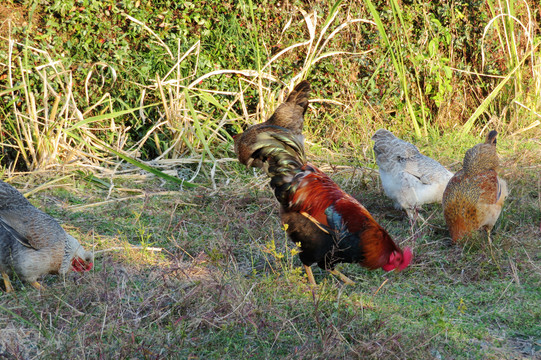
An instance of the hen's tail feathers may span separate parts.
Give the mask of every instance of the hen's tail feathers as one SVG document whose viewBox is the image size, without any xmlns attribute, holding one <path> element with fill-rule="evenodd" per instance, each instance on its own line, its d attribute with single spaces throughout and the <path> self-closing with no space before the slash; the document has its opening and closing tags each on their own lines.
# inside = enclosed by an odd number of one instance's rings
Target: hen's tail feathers
<svg viewBox="0 0 541 360">
<path fill-rule="evenodd" d="M 300 106 L 304 109 L 303 116 L 306 111 L 308 106 L 308 101 L 309 93 L 311 90 L 310 84 L 306 79 L 297 85 L 289 95 L 286 101 L 288 103 L 294 103 Z"/>
<path fill-rule="evenodd" d="M 32 206 L 30 202 L 17 190 L 12 186 L 0 180 L 0 210 L 4 210 L 9 209 L 30 206 Z"/>
</svg>

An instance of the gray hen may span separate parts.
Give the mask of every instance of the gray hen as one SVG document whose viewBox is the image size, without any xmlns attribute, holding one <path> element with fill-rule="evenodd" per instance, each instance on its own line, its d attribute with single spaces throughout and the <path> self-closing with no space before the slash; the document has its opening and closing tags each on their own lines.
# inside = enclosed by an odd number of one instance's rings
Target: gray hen
<svg viewBox="0 0 541 360">
<path fill-rule="evenodd" d="M 397 138 L 390 131 L 383 129 L 378 129 L 371 139 L 375 142 L 374 149 L 384 192 L 387 196 L 394 200 L 397 208 L 403 208 L 411 219 L 414 219 L 418 207 L 424 204 L 442 201 L 443 191 L 453 174 L 435 160 L 421 154 L 415 145 Z"/>
<path fill-rule="evenodd" d="M 12 186 L 0 180 L 0 270 L 8 293 L 13 290 L 8 276 L 15 274 L 39 290 L 43 287 L 36 280 L 41 276 L 47 274 L 65 274 L 70 268 L 75 271 L 87 271 L 91 269 L 93 258 L 92 253 L 85 251 L 77 240 L 68 234 L 64 230 L 52 217 L 36 208 Z"/>
</svg>

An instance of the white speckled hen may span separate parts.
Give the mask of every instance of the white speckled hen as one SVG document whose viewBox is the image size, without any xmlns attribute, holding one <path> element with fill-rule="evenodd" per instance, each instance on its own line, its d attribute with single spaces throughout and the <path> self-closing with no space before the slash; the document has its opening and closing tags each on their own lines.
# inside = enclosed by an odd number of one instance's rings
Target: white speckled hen
<svg viewBox="0 0 541 360">
<path fill-rule="evenodd" d="M 14 291 L 8 276 L 16 274 L 21 280 L 28 282 L 34 287 L 40 290 L 43 286 L 36 280 L 41 276 L 47 274 L 65 274 L 71 269 L 75 271 L 89 271 L 92 267 L 93 256 L 91 252 L 85 251 L 78 241 L 64 230 L 55 219 L 35 207 L 12 186 L 0 180 L 0 269 L 6 288 L 7 292 Z"/>
<path fill-rule="evenodd" d="M 454 174 L 435 160 L 420 153 L 416 146 L 400 139 L 387 130 L 381 128 L 375 132 L 372 138 L 381 180 L 385 194 L 393 200 L 398 208 L 403 208 L 411 219 L 414 219 L 418 208 L 424 204 L 442 201 L 443 193 L 448 182 Z"/>
</svg>

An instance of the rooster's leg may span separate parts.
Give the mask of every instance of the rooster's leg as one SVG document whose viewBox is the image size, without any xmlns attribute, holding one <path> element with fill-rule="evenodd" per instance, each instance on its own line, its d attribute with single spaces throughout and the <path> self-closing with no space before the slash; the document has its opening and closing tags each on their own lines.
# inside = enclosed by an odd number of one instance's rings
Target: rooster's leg
<svg viewBox="0 0 541 360">
<path fill-rule="evenodd" d="M 353 285 L 356 283 L 350 279 L 339 271 L 335 269 L 333 270 L 329 270 L 330 273 L 334 275 L 339 277 L 341 281 L 342 281 L 347 285 Z"/>
<path fill-rule="evenodd" d="M 31 285 L 38 290 L 44 290 L 44 286 L 39 283 L 40 282 L 35 281 L 29 284 Z"/>
<path fill-rule="evenodd" d="M 314 286 L 316 285 L 316 283 L 313 275 L 312 270 L 310 266 L 304 265 L 304 267 L 308 277 L 309 283 Z"/>
<path fill-rule="evenodd" d="M 4 272 L 2 272 L 2 275 L 6 289 L 7 294 L 8 293 L 14 291 L 14 290 L 11 284 L 8 274 Z"/>
</svg>

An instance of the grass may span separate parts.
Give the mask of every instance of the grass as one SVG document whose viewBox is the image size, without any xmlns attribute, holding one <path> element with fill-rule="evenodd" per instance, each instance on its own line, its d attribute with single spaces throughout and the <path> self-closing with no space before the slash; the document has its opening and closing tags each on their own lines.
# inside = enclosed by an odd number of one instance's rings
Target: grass
<svg viewBox="0 0 541 360">
<path fill-rule="evenodd" d="M 248 1 L 233 5 L 207 0 L 197 6 L 186 2 L 173 5 L 156 0 L 119 3 L 55 0 L 51 6 L 10 1 L 0 9 L 1 78 L 6 81 L 0 92 L 0 114 L 7 120 L 0 125 L 0 147 L 3 152 L 2 165 L 17 170 L 41 169 L 75 161 L 116 162 L 120 159 L 175 160 L 191 157 L 210 159 L 227 154 L 223 147 L 247 125 L 263 121 L 284 98 L 284 91 L 308 76 L 314 90 L 312 107 L 322 119 L 305 127 L 310 140 L 337 152 L 352 149 L 365 139 L 345 131 L 354 126 L 372 131 L 385 126 L 400 134 L 414 131 L 417 141 L 431 132 L 462 130 L 461 137 L 493 126 L 501 132 L 539 132 L 540 79 L 537 9 L 527 3 L 503 7 L 490 2 L 481 8 L 474 0 L 441 8 L 430 3 L 401 5 L 394 1 L 388 5 L 367 0 L 365 5 L 326 1 L 309 8 L 293 7 L 287 17 L 280 2 L 272 0 L 265 5 Z"/>
<path fill-rule="evenodd" d="M 362 3 L 322 1 L 315 5 L 244 1 L 234 5 L 212 0 L 195 3 L 156 1 L 94 2 L 55 0 L 45 7 L 38 2 L 12 1 L 0 4 L 0 99 L 0 161 L 2 178 L 29 195 L 30 201 L 56 218 L 97 257 L 91 273 L 44 277 L 47 290 L 41 293 L 15 280 L 16 293 L 0 293 L 0 358 L 215 358 L 532 359 L 541 357 L 540 157 L 539 128 L 540 121 L 539 10 L 533 2 L 514 4 L 470 1 L 450 4 L 366 1 Z M 300 78 L 307 78 L 314 88 L 305 124 L 309 158 L 364 204 L 397 241 L 414 249 L 413 264 L 401 274 L 367 271 L 355 265 L 343 265 L 341 270 L 358 283 L 350 287 L 314 268 L 318 288 L 310 289 L 299 261 L 280 224 L 277 205 L 263 174 L 243 168 L 233 157 L 231 136 L 251 124 L 265 120 Z M 510 194 L 494 232 L 494 255 L 482 240 L 460 245 L 451 244 L 439 204 L 424 207 L 429 223 L 412 230 L 403 212 L 395 210 L 381 190 L 370 137 L 380 126 L 389 129 L 456 172 L 467 149 L 479 142 L 488 129 L 497 129 L 502 166 L 500 174 L 509 184 Z"/>
<path fill-rule="evenodd" d="M 357 282 L 356 286 L 345 286 L 333 277 L 315 269 L 317 288 L 311 290 L 296 256 L 279 223 L 277 206 L 263 176 L 255 176 L 232 162 L 223 166 L 226 174 L 216 178 L 216 190 L 200 188 L 180 191 L 173 185 L 148 176 L 131 173 L 112 177 L 115 186 L 108 200 L 130 196 L 134 199 L 89 206 L 107 200 L 108 191 L 78 175 L 33 194 L 30 200 L 63 221 L 63 226 L 97 254 L 95 270 L 84 275 L 71 273 L 63 280 L 51 275 L 44 280 L 49 290 L 40 293 L 16 281 L 16 293 L 0 295 L 2 334 L 1 350 L 10 356 L 27 358 L 50 357 L 61 351 L 64 357 L 253 358 L 285 357 L 292 358 L 490 358 L 499 359 L 536 358 L 541 350 L 541 292 L 541 255 L 539 244 L 539 164 L 531 161 L 540 153 L 534 142 L 502 138 L 498 145 L 503 165 L 502 173 L 512 190 L 494 234 L 495 260 L 484 243 L 453 245 L 447 234 L 440 204 L 425 207 L 431 224 L 413 231 L 402 211 L 394 210 L 390 200 L 384 197 L 370 158 L 357 159 L 365 165 L 362 171 L 349 166 L 325 167 L 331 175 L 370 210 L 398 241 L 413 248 L 415 256 L 412 266 L 400 274 L 367 271 L 355 265 L 343 265 L 341 270 Z M 457 152 L 447 155 L 449 138 L 419 146 L 442 155 L 447 166 L 461 159 Z M 32 175 L 12 177 L 11 182 L 20 188 L 44 181 Z M 457 147 L 467 148 L 477 141 L 472 138 Z"/>
</svg>

